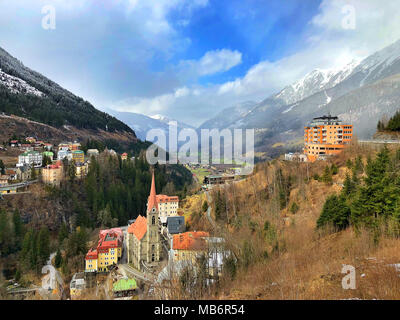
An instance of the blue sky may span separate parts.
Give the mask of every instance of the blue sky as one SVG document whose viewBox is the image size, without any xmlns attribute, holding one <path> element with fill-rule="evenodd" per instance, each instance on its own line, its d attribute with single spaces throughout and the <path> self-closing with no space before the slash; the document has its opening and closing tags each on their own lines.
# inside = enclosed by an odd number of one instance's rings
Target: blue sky
<svg viewBox="0 0 400 320">
<path fill-rule="evenodd" d="M 400 18 L 397 0 L 381 2 L 371 0 L 156 0 L 0 0 L 0 46 L 22 61 L 27 66 L 42 73 L 74 93 L 88 100 L 100 109 L 111 109 L 141 113 L 148 115 L 162 114 L 197 126 L 223 109 L 244 101 L 259 101 L 278 91 L 316 68 L 340 67 L 354 59 L 360 59 L 400 38 Z M 56 30 L 42 29 L 42 7 L 49 4 L 53 5 L 56 11 Z M 343 29 L 342 22 L 346 14 L 343 10 L 349 5 L 354 8 L 356 16 L 356 29 Z"/>
</svg>

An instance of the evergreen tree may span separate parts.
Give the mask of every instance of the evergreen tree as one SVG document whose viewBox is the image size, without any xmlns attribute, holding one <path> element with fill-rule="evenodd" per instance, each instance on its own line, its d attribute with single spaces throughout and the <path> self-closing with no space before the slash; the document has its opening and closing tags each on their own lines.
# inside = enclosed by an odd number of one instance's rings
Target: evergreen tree
<svg viewBox="0 0 400 320">
<path fill-rule="evenodd" d="M 5 166 L 2 160 L 0 158 L 0 172 L 3 176 L 5 173 Z"/>
<path fill-rule="evenodd" d="M 338 230 L 342 230 L 346 228 L 349 224 L 350 220 L 351 211 L 350 207 L 346 204 L 346 200 L 343 196 L 331 195 L 327 199 L 323 207 L 322 213 L 317 221 L 317 228 L 323 227 L 327 225 L 331 225 Z"/>
<path fill-rule="evenodd" d="M 332 164 L 331 167 L 331 173 L 332 175 L 336 175 L 338 172 L 338 167 L 334 164 Z"/>
<path fill-rule="evenodd" d="M 295 202 L 293 202 L 290 208 L 290 210 L 292 214 L 296 214 L 298 212 L 299 208 L 298 204 Z"/>
<path fill-rule="evenodd" d="M 326 183 L 327 184 L 331 184 L 332 182 L 332 174 L 330 169 L 328 165 L 327 164 L 324 170 L 324 172 L 322 176 L 322 181 Z"/>
<path fill-rule="evenodd" d="M 58 234 L 58 242 L 59 246 L 63 244 L 64 239 L 68 238 L 68 229 L 66 224 L 64 222 L 61 226 L 60 230 Z"/>
<path fill-rule="evenodd" d="M 50 253 L 50 237 L 49 233 L 48 228 L 44 227 L 42 227 L 39 232 L 38 239 L 38 263 L 39 267 L 45 264 L 49 257 Z"/>
<path fill-rule="evenodd" d="M 346 176 L 344 183 L 344 186 L 342 191 L 342 195 L 347 198 L 351 196 L 355 193 L 356 189 L 356 184 L 352 178 L 351 180 L 351 178 L 348 172 L 347 171 Z"/>
<path fill-rule="evenodd" d="M 364 167 L 361 156 L 359 156 L 356 158 L 355 165 L 355 169 L 356 173 L 362 173 L 364 169 Z"/>
<path fill-rule="evenodd" d="M 62 263 L 62 257 L 61 253 L 59 249 L 57 249 L 57 252 L 55 258 L 55 266 L 56 268 L 60 268 L 60 267 Z"/>
</svg>

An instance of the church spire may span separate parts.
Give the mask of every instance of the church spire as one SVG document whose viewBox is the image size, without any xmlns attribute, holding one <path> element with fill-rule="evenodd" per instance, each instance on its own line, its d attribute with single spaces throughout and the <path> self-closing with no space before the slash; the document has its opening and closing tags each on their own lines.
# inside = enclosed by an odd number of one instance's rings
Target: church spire
<svg viewBox="0 0 400 320">
<path fill-rule="evenodd" d="M 155 182 L 154 171 L 153 169 L 152 176 L 152 180 L 150 194 L 148 199 L 147 210 L 148 211 L 150 211 L 154 206 L 158 211 L 158 206 L 157 202 L 156 193 Z"/>
</svg>

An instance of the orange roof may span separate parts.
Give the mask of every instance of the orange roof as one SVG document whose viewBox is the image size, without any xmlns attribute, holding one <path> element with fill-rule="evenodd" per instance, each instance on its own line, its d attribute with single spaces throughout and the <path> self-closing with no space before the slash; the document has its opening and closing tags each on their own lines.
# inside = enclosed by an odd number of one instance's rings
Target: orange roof
<svg viewBox="0 0 400 320">
<path fill-rule="evenodd" d="M 154 206 L 158 211 L 158 205 L 157 201 L 155 185 L 154 171 L 153 169 L 152 176 L 152 180 L 150 194 L 148 198 L 147 209 L 148 213 Z"/>
<path fill-rule="evenodd" d="M 158 203 L 171 202 L 179 202 L 179 197 L 177 196 L 170 196 L 164 195 L 160 194 L 162 195 L 156 195 L 156 198 Z"/>
<path fill-rule="evenodd" d="M 188 232 L 180 234 L 177 234 L 173 236 L 173 249 L 176 250 L 196 250 L 203 249 L 205 246 L 205 242 L 202 238 L 210 236 L 208 232 L 199 231 L 197 232 Z"/>
<path fill-rule="evenodd" d="M 144 216 L 139 215 L 134 223 L 129 226 L 128 229 L 128 233 L 134 234 L 139 241 L 141 240 L 146 233 L 147 229 L 147 218 L 143 217 Z"/>
</svg>

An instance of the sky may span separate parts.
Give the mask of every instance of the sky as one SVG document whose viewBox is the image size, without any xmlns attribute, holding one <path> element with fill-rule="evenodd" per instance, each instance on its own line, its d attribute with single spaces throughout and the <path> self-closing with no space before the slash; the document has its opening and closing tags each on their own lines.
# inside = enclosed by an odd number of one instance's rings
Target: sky
<svg viewBox="0 0 400 320">
<path fill-rule="evenodd" d="M 141 113 L 150 116 L 160 114 L 196 126 L 212 117 L 225 108 L 247 101 L 260 101 L 277 92 L 316 68 L 335 68 L 343 66 L 355 59 L 359 60 L 400 39 L 400 9 L 396 0 L 167 0 L 0 0 L 0 46 L 32 69 L 41 73 L 77 95 L 91 102 L 96 108 Z M 55 10 L 55 28 L 43 28 L 42 20 L 48 21 L 48 4 Z"/>
</svg>

